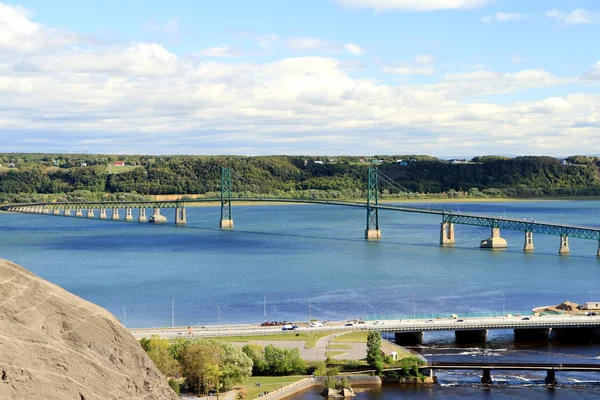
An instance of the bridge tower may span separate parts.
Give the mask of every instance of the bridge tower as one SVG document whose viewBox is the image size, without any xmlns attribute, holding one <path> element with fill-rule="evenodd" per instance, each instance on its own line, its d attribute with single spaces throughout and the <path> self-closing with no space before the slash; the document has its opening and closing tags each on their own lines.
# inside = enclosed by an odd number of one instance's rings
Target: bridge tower
<svg viewBox="0 0 600 400">
<path fill-rule="evenodd" d="M 221 211 L 220 228 L 233 228 L 233 221 L 231 207 L 232 188 L 231 175 L 231 168 L 223 167 L 221 170 Z"/>
<path fill-rule="evenodd" d="M 365 238 L 368 240 L 377 239 L 381 238 L 381 233 L 379 226 L 378 208 L 376 206 L 378 205 L 379 177 L 378 169 L 374 167 L 370 167 L 368 171 L 367 196 L 367 221 L 365 233 Z"/>
</svg>

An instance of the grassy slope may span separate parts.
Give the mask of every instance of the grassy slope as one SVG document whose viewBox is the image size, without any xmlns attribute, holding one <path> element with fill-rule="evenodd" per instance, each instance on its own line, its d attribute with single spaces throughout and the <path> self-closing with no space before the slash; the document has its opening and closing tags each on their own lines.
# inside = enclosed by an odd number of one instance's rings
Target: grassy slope
<svg viewBox="0 0 600 400">
<path fill-rule="evenodd" d="M 281 386 L 285 386 L 305 378 L 307 376 L 286 376 L 282 377 L 264 376 L 252 376 L 247 379 L 242 386 L 243 386 L 247 393 L 247 399 L 253 399 L 257 398 L 259 393 L 266 391 L 271 391 L 275 390 Z M 260 383 L 260 386 L 256 386 L 256 383 Z"/>
<path fill-rule="evenodd" d="M 272 341 L 301 341 L 305 342 L 305 348 L 314 348 L 318 339 L 319 339 L 330 334 L 330 332 L 315 332 L 310 334 L 304 333 L 288 333 L 264 335 L 244 336 L 230 336 L 209 338 L 211 339 L 228 342 L 248 342 L 253 340 Z"/>
</svg>

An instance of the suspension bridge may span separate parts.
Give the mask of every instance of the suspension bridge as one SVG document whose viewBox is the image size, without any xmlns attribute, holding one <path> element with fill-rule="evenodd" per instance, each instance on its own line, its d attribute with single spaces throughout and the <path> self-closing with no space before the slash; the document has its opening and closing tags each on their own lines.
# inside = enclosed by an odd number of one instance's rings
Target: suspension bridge
<svg viewBox="0 0 600 400">
<path fill-rule="evenodd" d="M 424 208 L 404 206 L 379 202 L 383 188 L 389 188 L 396 192 L 409 192 L 376 168 L 368 168 L 366 202 L 323 199 L 311 197 L 295 198 L 241 195 L 232 190 L 233 177 L 255 189 L 260 189 L 255 193 L 266 193 L 230 168 L 224 167 L 221 171 L 221 192 L 219 197 L 156 201 L 147 200 L 133 201 L 80 202 L 56 202 L 3 205 L 0 210 L 11 212 L 45 214 L 59 216 L 69 216 L 129 221 L 164 223 L 168 221 L 161 213 L 161 209 L 175 209 L 174 223 L 178 226 L 184 226 L 187 222 L 186 206 L 199 203 L 219 203 L 221 211 L 220 227 L 226 229 L 234 227 L 232 203 L 241 202 L 301 203 L 364 208 L 366 212 L 365 240 L 379 239 L 381 235 L 379 211 L 384 210 L 425 214 L 433 214 L 441 216 L 440 235 L 440 246 L 451 246 L 455 244 L 455 224 L 490 228 L 490 237 L 480 242 L 480 248 L 500 249 L 507 247 L 507 241 L 501 237 L 501 229 L 525 232 L 523 251 L 530 252 L 534 250 L 533 233 L 559 236 L 559 254 L 566 255 L 570 253 L 569 238 L 596 240 L 598 244 L 597 255 L 600 259 L 600 227 L 568 225 L 464 213 L 438 208 Z M 147 209 L 152 209 L 152 215 L 147 216 Z M 133 210 L 139 210 L 135 219 Z M 120 218 L 124 210 L 124 219 Z"/>
</svg>

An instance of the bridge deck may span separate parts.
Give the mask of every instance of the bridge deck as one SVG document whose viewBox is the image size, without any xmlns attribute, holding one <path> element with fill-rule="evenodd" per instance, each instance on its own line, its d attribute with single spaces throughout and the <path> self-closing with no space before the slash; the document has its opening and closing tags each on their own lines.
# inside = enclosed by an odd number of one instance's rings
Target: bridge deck
<svg viewBox="0 0 600 400">
<path fill-rule="evenodd" d="M 473 226 L 494 227 L 511 230 L 556 235 L 562 235 L 587 239 L 600 240 L 600 227 L 586 226 L 539 222 L 472 214 L 459 213 L 439 208 L 425 208 L 379 203 L 370 207 L 382 210 L 428 214 L 441 215 L 444 222 L 448 222 Z M 353 207 L 368 208 L 367 202 L 297 198 L 244 197 L 235 197 L 223 199 L 217 198 L 192 199 L 165 201 L 132 201 L 110 202 L 80 202 L 58 203 L 33 203 L 9 205 L 0 207 L 1 210 L 10 211 L 20 207 L 45 207 L 51 210 L 58 209 L 70 210 L 74 209 L 105 208 L 177 208 L 199 203 L 211 203 L 220 202 L 224 200 L 234 202 L 268 202 L 318 204 Z"/>
<path fill-rule="evenodd" d="M 462 362 L 430 362 L 429 365 L 422 367 L 437 370 L 538 370 L 542 371 L 553 370 L 579 372 L 583 372 L 587 371 L 592 372 L 600 372 L 600 364 L 580 364 L 532 363 L 506 363 Z"/>
</svg>

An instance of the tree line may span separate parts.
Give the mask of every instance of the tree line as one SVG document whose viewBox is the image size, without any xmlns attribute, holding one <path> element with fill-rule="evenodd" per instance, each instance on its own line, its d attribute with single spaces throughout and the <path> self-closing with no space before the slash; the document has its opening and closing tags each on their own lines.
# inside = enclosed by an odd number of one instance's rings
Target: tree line
<svg viewBox="0 0 600 400">
<path fill-rule="evenodd" d="M 33 201 L 43 198 L 67 201 L 105 199 L 107 195 L 118 196 L 140 196 L 169 194 L 219 196 L 222 166 L 233 169 L 233 191 L 240 196 L 266 195 L 277 197 L 342 198 L 365 198 L 367 169 L 375 164 L 367 161 L 371 158 L 343 157 L 265 156 L 255 157 L 229 156 L 134 156 L 0 154 L 0 203 Z M 406 155 L 376 156 L 378 169 L 394 181 L 395 185 L 381 184 L 382 195 L 403 198 L 436 197 L 446 198 L 461 197 L 513 197 L 589 195 L 600 195 L 600 157 L 575 156 L 562 160 L 550 157 L 476 157 L 466 163 L 452 163 L 428 156 Z M 131 165 L 127 168 L 110 165 L 119 159 Z M 17 160 L 13 168 L 5 168 L 5 162 Z"/>
</svg>

